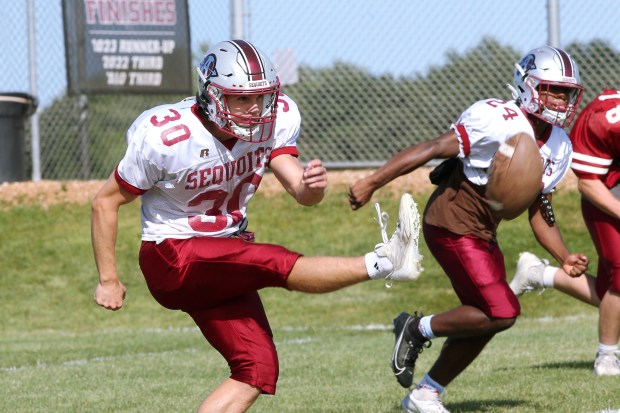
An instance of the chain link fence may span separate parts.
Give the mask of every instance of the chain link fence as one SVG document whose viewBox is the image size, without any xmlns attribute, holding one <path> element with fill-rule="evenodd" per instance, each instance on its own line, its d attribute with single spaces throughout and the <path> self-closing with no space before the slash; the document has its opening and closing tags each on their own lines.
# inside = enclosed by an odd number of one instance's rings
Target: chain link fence
<svg viewBox="0 0 620 413">
<path fill-rule="evenodd" d="M 476 100 L 489 97 L 511 99 L 506 83 L 512 83 L 513 64 L 528 50 L 549 43 L 550 24 L 558 24 L 556 43 L 568 51 L 580 65 L 582 81 L 586 90 L 582 106 L 605 87 L 620 87 L 620 33 L 617 29 L 620 8 L 615 0 L 586 2 L 575 0 L 500 2 L 493 0 L 388 0 L 381 2 L 366 0 L 331 1 L 243 0 L 242 35 L 273 57 L 284 51 L 294 58 L 297 81 L 284 86 L 283 91 L 297 101 L 302 113 L 302 135 L 299 142 L 302 162 L 319 157 L 331 168 L 375 167 L 406 146 L 435 137 L 445 131 L 463 110 Z M 40 138 L 40 175 L 42 179 L 102 179 L 108 176 L 124 153 L 126 129 L 143 110 L 159 104 L 178 101 L 185 95 L 106 95 L 68 96 L 61 0 L 4 0 L 0 0 L 3 12 L 0 18 L 3 57 L 0 61 L 0 92 L 31 92 L 34 78 L 39 104 L 35 118 Z M 189 0 L 189 9 L 192 62 L 195 66 L 209 45 L 231 37 L 232 29 L 231 1 L 226 0 Z M 30 66 L 28 41 L 28 1 L 34 4 L 34 60 Z M 29 122 L 26 129 L 28 177 L 32 174 L 31 132 L 34 124 Z M 550 6 L 559 8 L 559 20 L 553 23 L 548 17 Z M 290 67 L 277 67 L 282 72 L 289 72 Z M 129 0 L 97 0 L 117 3 Z"/>
</svg>

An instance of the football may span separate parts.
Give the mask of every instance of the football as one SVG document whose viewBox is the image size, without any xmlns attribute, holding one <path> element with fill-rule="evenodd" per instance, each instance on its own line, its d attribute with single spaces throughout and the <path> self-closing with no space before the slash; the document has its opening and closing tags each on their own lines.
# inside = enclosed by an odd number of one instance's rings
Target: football
<svg viewBox="0 0 620 413">
<path fill-rule="evenodd" d="M 489 176 L 486 191 L 486 197 L 491 207 L 501 219 L 511 220 L 522 214 L 532 203 L 539 194 L 542 188 L 542 178 L 543 168 L 537 143 L 532 137 L 524 133 L 520 133 L 513 136 L 500 146 L 493 158 L 489 171 Z"/>
</svg>

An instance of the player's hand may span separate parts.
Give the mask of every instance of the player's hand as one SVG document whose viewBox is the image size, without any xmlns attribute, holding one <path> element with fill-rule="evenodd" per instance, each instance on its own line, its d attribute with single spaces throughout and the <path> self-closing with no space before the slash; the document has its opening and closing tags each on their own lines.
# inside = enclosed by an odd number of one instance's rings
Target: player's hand
<svg viewBox="0 0 620 413">
<path fill-rule="evenodd" d="M 572 277 L 578 277 L 585 273 L 589 265 L 589 261 L 587 257 L 583 254 L 578 253 L 576 254 L 571 254 L 566 257 L 562 265 L 562 269 L 563 269 L 565 273 Z"/>
<path fill-rule="evenodd" d="M 360 208 L 369 202 L 374 192 L 368 181 L 368 178 L 362 178 L 352 185 L 349 190 L 349 200 L 350 206 L 352 210 L 356 210 Z"/>
<path fill-rule="evenodd" d="M 103 284 L 101 283 L 98 284 L 94 295 L 94 298 L 97 304 L 109 310 L 115 311 L 121 308 L 123 304 L 123 301 L 126 295 L 126 288 L 121 282 L 117 280 L 118 281 Z"/>
<path fill-rule="evenodd" d="M 323 165 L 321 160 L 316 159 L 311 161 L 310 161 L 304 170 L 302 178 L 302 184 L 314 192 L 323 192 L 327 187 L 328 180 L 327 179 L 327 170 Z"/>
</svg>

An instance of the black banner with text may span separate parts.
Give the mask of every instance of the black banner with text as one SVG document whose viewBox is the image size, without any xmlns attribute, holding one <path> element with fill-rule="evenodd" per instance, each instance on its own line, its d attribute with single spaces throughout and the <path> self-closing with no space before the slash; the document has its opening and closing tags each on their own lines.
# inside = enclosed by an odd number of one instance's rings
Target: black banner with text
<svg viewBox="0 0 620 413">
<path fill-rule="evenodd" d="M 68 84 L 68 94 L 125 93 L 191 93 L 192 88 L 191 73 L 191 56 L 187 0 L 63 0 L 63 11 Z"/>
</svg>

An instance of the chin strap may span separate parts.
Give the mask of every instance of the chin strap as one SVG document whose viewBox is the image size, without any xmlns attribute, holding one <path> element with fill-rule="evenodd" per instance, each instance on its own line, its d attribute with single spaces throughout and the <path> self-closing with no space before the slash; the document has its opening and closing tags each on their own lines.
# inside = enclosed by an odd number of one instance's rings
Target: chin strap
<svg viewBox="0 0 620 413">
<path fill-rule="evenodd" d="M 512 95 L 513 99 L 515 99 L 518 106 L 520 106 L 520 100 L 518 91 L 517 91 L 513 85 L 507 84 L 508 89 L 510 90 Z M 517 71 L 520 73 L 521 77 L 525 80 L 526 73 L 525 72 L 521 66 L 517 63 L 514 64 L 514 65 Z"/>
<path fill-rule="evenodd" d="M 196 93 L 196 101 L 199 106 L 205 113 L 206 116 L 207 114 L 207 110 L 208 104 L 204 95 L 200 92 L 200 91 Z"/>
</svg>

